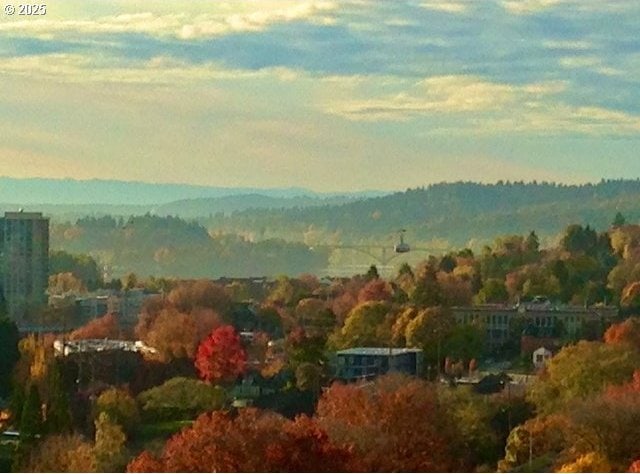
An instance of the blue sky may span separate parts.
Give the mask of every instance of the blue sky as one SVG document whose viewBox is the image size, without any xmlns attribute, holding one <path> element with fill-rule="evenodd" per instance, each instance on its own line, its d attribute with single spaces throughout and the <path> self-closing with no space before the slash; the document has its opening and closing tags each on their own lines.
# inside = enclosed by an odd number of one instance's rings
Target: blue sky
<svg viewBox="0 0 640 474">
<path fill-rule="evenodd" d="M 574 183 L 640 175 L 640 39 L 640 3 L 635 0 L 418 0 L 414 1 L 328 0 L 238 0 L 234 1 L 118 0 L 55 0 L 42 17 L 0 16 L 0 175 L 116 179 L 255 187 L 303 186 L 320 191 L 399 189 L 443 181 L 549 180 Z"/>
</svg>

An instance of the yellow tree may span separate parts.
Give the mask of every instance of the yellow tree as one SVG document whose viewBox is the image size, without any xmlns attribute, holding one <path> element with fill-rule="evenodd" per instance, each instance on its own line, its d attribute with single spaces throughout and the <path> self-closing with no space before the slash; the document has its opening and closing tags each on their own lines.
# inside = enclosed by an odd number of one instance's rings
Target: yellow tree
<svg viewBox="0 0 640 474">
<path fill-rule="evenodd" d="M 107 413 L 101 412 L 95 422 L 95 443 L 93 448 L 97 466 L 99 472 L 119 472 L 126 464 L 125 446 L 126 436 L 121 426 L 111 420 Z"/>
</svg>

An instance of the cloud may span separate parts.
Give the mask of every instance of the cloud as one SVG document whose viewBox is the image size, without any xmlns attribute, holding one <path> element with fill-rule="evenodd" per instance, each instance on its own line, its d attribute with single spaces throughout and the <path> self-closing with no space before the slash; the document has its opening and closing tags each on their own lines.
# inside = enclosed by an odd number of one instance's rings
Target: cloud
<svg viewBox="0 0 640 474">
<path fill-rule="evenodd" d="M 560 103 L 554 104 L 535 104 L 518 111 L 513 116 L 487 122 L 487 128 L 491 128 L 492 132 L 532 132 L 556 135 L 576 133 L 585 135 L 600 136 L 611 136 L 636 135 L 640 130 L 640 116 L 600 107 L 586 106 L 576 106 Z"/>
<path fill-rule="evenodd" d="M 597 73 L 608 76 L 616 76 L 623 75 L 624 72 L 616 68 L 606 66 L 601 58 L 596 56 L 570 56 L 566 57 L 559 58 L 559 64 L 563 67 L 569 69 L 587 68 Z"/>
<path fill-rule="evenodd" d="M 637 7 L 637 0 L 616 0 L 612 1 L 596 0 L 501 0 L 502 5 L 508 12 L 519 15 L 535 14 L 544 10 L 566 5 L 572 11 L 596 11 L 619 12 L 635 8 Z"/>
<path fill-rule="evenodd" d="M 567 57 L 560 58 L 559 62 L 561 66 L 571 69 L 575 68 L 592 67 L 601 64 L 601 60 L 599 57 L 591 56 L 573 56 Z"/>
<path fill-rule="evenodd" d="M 239 12 L 224 11 L 207 13 L 193 12 L 176 7 L 180 13 L 156 13 L 149 11 L 103 16 L 95 18 L 75 19 L 34 19 L 7 21 L 0 23 L 0 33 L 24 36 L 37 36 L 46 38 L 59 37 L 71 34 L 88 35 L 126 33 L 139 33 L 157 36 L 167 36 L 182 39 L 196 39 L 214 37 L 232 33 L 261 31 L 274 24 L 301 21 L 324 24 L 333 23 L 332 13 L 339 7 L 337 3 L 330 1 L 308 0 L 296 1 L 288 0 L 260 2 L 244 0 L 234 3 Z"/>
<path fill-rule="evenodd" d="M 633 135 L 640 132 L 640 116 L 612 109 L 587 105 L 571 105 L 559 100 L 560 94 L 566 91 L 567 83 L 560 81 L 552 81 L 519 85 L 488 81 L 476 76 L 453 75 L 426 78 L 407 89 L 382 97 L 333 101 L 324 111 L 353 121 L 381 122 L 419 120 L 427 121 L 431 134 L 492 135 L 504 133 L 569 134 L 575 133 L 589 135 Z"/>
<path fill-rule="evenodd" d="M 467 12 L 469 6 L 468 2 L 440 0 L 435 1 L 428 1 L 420 3 L 421 7 L 426 9 L 455 14 L 458 14 Z"/>
<path fill-rule="evenodd" d="M 46 79 L 58 82 L 71 82 L 75 83 L 90 82 L 177 85 L 192 82 L 200 82 L 214 80 L 239 80 L 271 77 L 283 82 L 289 82 L 297 79 L 301 73 L 290 69 L 280 67 L 266 68 L 254 71 L 224 68 L 212 62 L 193 64 L 167 57 L 159 56 L 143 62 L 128 63 L 116 58 L 90 57 L 78 54 L 45 54 L 7 58 L 0 62 L 0 75 L 10 75 Z"/>
<path fill-rule="evenodd" d="M 230 15 L 224 18 L 202 15 L 196 18 L 191 22 L 182 26 L 179 31 L 178 36 L 183 39 L 210 37 L 231 32 L 259 31 L 274 23 L 285 23 L 297 21 L 309 21 L 324 24 L 333 24 L 335 20 L 328 13 L 338 8 L 335 2 L 319 1 L 303 1 L 294 3 L 284 8 L 270 10 L 264 9 L 248 13 Z"/>
<path fill-rule="evenodd" d="M 593 44 L 591 42 L 582 40 L 547 40 L 542 43 L 543 47 L 554 50 L 577 50 L 581 51 L 588 50 L 593 48 Z"/>
<path fill-rule="evenodd" d="M 529 14 L 538 12 L 538 11 L 553 7 L 564 1 L 562 0 L 503 0 L 502 3 L 503 7 L 508 11 L 515 14 Z"/>
<path fill-rule="evenodd" d="M 421 115 L 439 113 L 463 113 L 501 110 L 510 104 L 534 99 L 539 96 L 559 92 L 564 88 L 564 84 L 559 82 L 532 84 L 519 86 L 503 83 L 490 82 L 474 76 L 456 75 L 428 77 L 414 85 L 411 90 L 380 98 L 349 101 L 330 105 L 328 111 L 352 120 L 404 120 Z"/>
</svg>

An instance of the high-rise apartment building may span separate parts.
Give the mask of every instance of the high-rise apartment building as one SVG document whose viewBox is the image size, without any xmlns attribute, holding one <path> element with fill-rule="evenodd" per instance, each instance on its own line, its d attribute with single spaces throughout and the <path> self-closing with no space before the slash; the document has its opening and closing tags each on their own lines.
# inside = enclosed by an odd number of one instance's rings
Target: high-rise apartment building
<svg viewBox="0 0 640 474">
<path fill-rule="evenodd" d="M 9 317 L 19 324 L 24 323 L 47 303 L 46 291 L 48 284 L 49 262 L 49 219 L 43 217 L 40 212 L 6 212 L 4 218 L 0 218 L 0 285 Z"/>
</svg>

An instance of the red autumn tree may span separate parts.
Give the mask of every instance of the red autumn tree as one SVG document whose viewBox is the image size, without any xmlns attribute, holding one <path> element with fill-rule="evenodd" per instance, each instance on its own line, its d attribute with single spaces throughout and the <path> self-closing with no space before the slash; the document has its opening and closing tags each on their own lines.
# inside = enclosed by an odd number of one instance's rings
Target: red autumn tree
<svg viewBox="0 0 640 474">
<path fill-rule="evenodd" d="M 128 472 L 146 472 L 152 470 L 160 472 L 344 472 L 353 468 L 351 450 L 333 445 L 324 431 L 311 419 L 304 417 L 292 422 L 277 414 L 253 409 L 244 409 L 235 417 L 228 413 L 218 411 L 201 415 L 190 428 L 186 428 L 167 442 L 160 456 L 156 458 L 145 452 L 129 464 Z"/>
<path fill-rule="evenodd" d="M 143 452 L 127 464 L 126 472 L 137 473 L 144 473 L 163 472 L 163 463 L 147 451 L 143 451 Z"/>
<path fill-rule="evenodd" d="M 632 473 L 640 473 L 640 459 L 638 459 L 631 464 L 628 469 L 627 472 Z"/>
<path fill-rule="evenodd" d="M 335 384 L 324 392 L 318 404 L 317 411 L 318 422 L 335 442 L 346 446 L 353 445 L 364 471 L 379 472 L 445 472 L 463 468 L 462 461 L 453 451 L 455 435 L 444 409 L 440 406 L 435 388 L 422 381 L 395 374 L 378 378 L 372 385 L 363 386 Z"/>
<path fill-rule="evenodd" d="M 116 339 L 119 334 L 119 328 L 116 316 L 112 314 L 108 314 L 95 319 L 83 326 L 75 330 L 69 335 L 69 339 L 73 340 L 88 339 Z"/>
<path fill-rule="evenodd" d="M 306 416 L 300 416 L 293 421 L 285 423 L 283 429 L 283 436 L 268 445 L 265 454 L 265 470 L 269 472 L 352 472 L 361 470 L 355 463 L 352 447 L 339 447 L 332 442 L 326 432 L 320 427 L 316 421 Z"/>
<path fill-rule="evenodd" d="M 195 366 L 202 378 L 209 382 L 231 382 L 244 373 L 246 367 L 247 355 L 238 335 L 233 327 L 229 325 L 225 325 L 217 328 L 204 340 L 200 344 L 197 350 L 195 361 Z"/>
<path fill-rule="evenodd" d="M 393 290 L 390 284 L 381 278 L 377 278 L 369 281 L 365 285 L 358 293 L 358 302 L 361 303 L 371 301 L 390 301 L 393 296 Z"/>
</svg>

